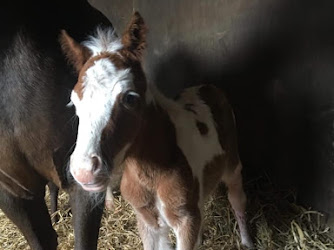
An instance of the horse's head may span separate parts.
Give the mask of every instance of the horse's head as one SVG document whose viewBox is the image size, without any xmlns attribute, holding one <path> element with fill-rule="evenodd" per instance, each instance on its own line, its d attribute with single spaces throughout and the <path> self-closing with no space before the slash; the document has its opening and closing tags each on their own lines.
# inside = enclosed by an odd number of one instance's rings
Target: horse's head
<svg viewBox="0 0 334 250">
<path fill-rule="evenodd" d="M 109 181 L 109 177 L 114 167 L 118 167 L 124 159 L 126 151 L 138 132 L 141 122 L 141 115 L 145 101 L 146 81 L 141 65 L 142 55 L 145 45 L 146 28 L 143 19 L 137 12 L 133 16 L 121 39 L 117 38 L 111 29 L 107 30 L 98 29 L 96 35 L 81 45 L 73 40 L 64 30 L 60 39 L 62 48 L 67 58 L 77 71 L 79 76 L 71 95 L 71 100 L 76 109 L 76 113 L 79 118 L 79 125 L 76 146 L 70 161 L 70 171 L 76 181 L 80 183 L 85 190 L 98 192 L 104 190 Z"/>
</svg>

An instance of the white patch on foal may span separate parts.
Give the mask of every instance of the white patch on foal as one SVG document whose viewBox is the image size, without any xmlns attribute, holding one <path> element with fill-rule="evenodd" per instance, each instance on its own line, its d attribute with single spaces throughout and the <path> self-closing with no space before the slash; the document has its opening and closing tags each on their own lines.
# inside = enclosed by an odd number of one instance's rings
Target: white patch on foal
<svg viewBox="0 0 334 250">
<path fill-rule="evenodd" d="M 206 165 L 213 160 L 215 156 L 220 155 L 225 153 L 220 144 L 217 132 L 210 108 L 202 101 L 198 95 L 198 91 L 203 86 L 198 86 L 186 89 L 182 94 L 179 100 L 175 101 L 168 99 L 161 94 L 154 86 L 150 86 L 156 101 L 158 103 L 167 111 L 174 126 L 176 131 L 176 135 L 177 143 L 185 156 L 192 170 L 194 176 L 197 177 L 200 185 L 200 198 L 199 203 L 201 208 L 203 201 L 203 172 Z M 205 123 L 208 129 L 208 133 L 204 135 L 201 134 L 198 129 L 196 124 L 197 120 L 199 122 Z M 185 109 L 185 104 L 191 104 L 191 111 Z"/>
<path fill-rule="evenodd" d="M 135 87 L 132 82 L 132 75 L 129 71 L 129 69 L 119 70 L 116 69 L 109 59 L 104 58 L 99 60 L 95 61 L 94 65 L 87 70 L 83 80 L 83 93 L 81 101 L 76 92 L 72 90 L 71 100 L 76 108 L 76 113 L 79 118 L 78 136 L 76 146 L 71 158 L 73 168 L 79 168 L 89 170 L 93 167 L 92 166 L 90 157 L 93 155 L 100 155 L 100 142 L 102 131 L 106 126 L 110 118 L 113 107 L 119 94 Z"/>
<path fill-rule="evenodd" d="M 169 228 L 172 226 L 168 224 L 168 222 L 167 218 L 165 214 L 165 209 L 166 209 L 164 204 L 159 197 L 157 197 L 156 204 L 156 206 L 159 212 L 158 222 L 159 228 L 156 233 L 155 240 L 156 244 L 158 244 L 158 248 L 151 248 L 154 249 L 159 249 L 170 250 L 172 249 L 169 238 Z"/>
</svg>

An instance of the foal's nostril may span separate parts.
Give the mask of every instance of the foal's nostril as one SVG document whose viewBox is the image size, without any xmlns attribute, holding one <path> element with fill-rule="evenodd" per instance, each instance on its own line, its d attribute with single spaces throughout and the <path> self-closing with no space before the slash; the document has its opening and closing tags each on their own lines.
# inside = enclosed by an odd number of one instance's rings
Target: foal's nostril
<svg viewBox="0 0 334 250">
<path fill-rule="evenodd" d="M 101 169 L 102 162 L 101 161 L 100 157 L 99 157 L 95 155 L 93 155 L 92 157 L 91 155 L 92 167 L 92 171 L 93 173 L 99 170 L 100 169 Z"/>
</svg>

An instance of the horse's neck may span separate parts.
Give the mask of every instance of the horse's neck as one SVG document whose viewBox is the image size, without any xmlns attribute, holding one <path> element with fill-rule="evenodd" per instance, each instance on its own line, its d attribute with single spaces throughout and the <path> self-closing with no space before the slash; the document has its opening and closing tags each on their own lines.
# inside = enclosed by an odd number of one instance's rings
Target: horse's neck
<svg viewBox="0 0 334 250">
<path fill-rule="evenodd" d="M 129 155 L 141 161 L 150 162 L 154 164 L 154 165 L 161 164 L 166 166 L 172 163 L 171 161 L 176 160 L 179 156 L 179 150 L 177 146 L 175 130 L 174 126 L 170 119 L 168 112 L 171 110 L 180 108 L 173 100 L 167 98 L 160 93 L 154 90 L 151 103 L 147 104 L 144 114 L 142 126 L 138 135 L 131 148 Z"/>
</svg>

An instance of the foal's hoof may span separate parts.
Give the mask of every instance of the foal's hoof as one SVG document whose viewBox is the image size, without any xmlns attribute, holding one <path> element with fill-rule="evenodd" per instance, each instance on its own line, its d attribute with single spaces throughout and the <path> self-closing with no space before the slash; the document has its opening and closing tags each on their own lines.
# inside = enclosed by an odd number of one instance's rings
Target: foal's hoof
<svg viewBox="0 0 334 250">
<path fill-rule="evenodd" d="M 242 247 L 243 246 L 247 249 L 255 249 L 255 247 L 252 241 L 250 240 L 245 241 L 247 240 L 241 242 Z"/>
</svg>

